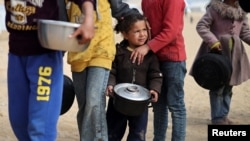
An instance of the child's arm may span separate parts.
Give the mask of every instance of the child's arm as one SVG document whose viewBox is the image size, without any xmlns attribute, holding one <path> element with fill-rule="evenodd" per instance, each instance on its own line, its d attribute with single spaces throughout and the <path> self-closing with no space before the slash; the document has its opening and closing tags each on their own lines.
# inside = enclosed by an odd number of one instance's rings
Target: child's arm
<svg viewBox="0 0 250 141">
<path fill-rule="evenodd" d="M 94 10 L 93 2 L 90 0 L 85 0 L 82 5 L 82 12 L 84 13 L 85 17 L 79 28 L 71 35 L 70 34 L 70 38 L 74 38 L 80 35 L 81 35 L 81 39 L 78 40 L 79 44 L 83 44 L 88 42 L 93 38 L 95 33 L 94 28 Z"/>
<path fill-rule="evenodd" d="M 217 38 L 210 30 L 212 24 L 214 19 L 213 20 L 214 15 L 213 17 L 213 12 L 216 12 L 212 10 L 214 9 L 208 8 L 207 7 L 207 11 L 198 22 L 196 26 L 196 30 L 197 32 L 205 43 L 207 43 L 209 47 L 212 47 L 216 42 L 220 42 L 219 41 Z"/>
<path fill-rule="evenodd" d="M 210 52 L 215 53 L 219 53 L 220 54 L 222 50 L 222 47 L 220 42 L 218 41 L 219 42 L 215 42 L 210 48 Z"/>
<path fill-rule="evenodd" d="M 106 96 L 110 96 L 113 97 L 114 95 L 114 91 L 113 90 L 114 86 L 112 85 L 108 85 L 106 89 L 106 94 L 105 92 Z"/>
<path fill-rule="evenodd" d="M 138 13 L 140 12 L 136 9 L 131 9 L 127 3 L 125 3 L 121 0 L 109 0 L 109 1 L 111 8 L 112 16 L 117 19 L 121 19 L 119 18 L 125 15 L 128 15 L 132 13 Z"/>
</svg>

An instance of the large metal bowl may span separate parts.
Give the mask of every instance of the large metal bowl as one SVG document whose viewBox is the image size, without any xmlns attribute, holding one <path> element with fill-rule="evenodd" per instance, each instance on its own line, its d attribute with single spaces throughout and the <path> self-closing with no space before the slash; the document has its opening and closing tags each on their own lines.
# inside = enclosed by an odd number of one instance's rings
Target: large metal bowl
<svg viewBox="0 0 250 141">
<path fill-rule="evenodd" d="M 38 29 L 38 37 L 41 44 L 44 48 L 46 48 L 54 50 L 68 51 L 75 52 L 80 52 L 86 50 L 88 47 L 89 43 L 85 44 L 78 44 L 78 39 L 76 38 L 69 38 L 69 35 L 73 33 L 80 25 L 81 24 L 67 22 L 63 21 L 47 20 L 43 19 L 39 19 L 38 21 L 37 19 Z"/>
</svg>

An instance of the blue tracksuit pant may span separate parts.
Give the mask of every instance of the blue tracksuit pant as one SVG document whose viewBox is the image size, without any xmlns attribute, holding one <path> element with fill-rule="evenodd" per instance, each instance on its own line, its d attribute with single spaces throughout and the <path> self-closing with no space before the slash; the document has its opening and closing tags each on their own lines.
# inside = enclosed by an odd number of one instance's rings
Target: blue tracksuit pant
<svg viewBox="0 0 250 141">
<path fill-rule="evenodd" d="M 63 65 L 62 52 L 58 51 L 53 52 L 45 54 L 30 56 L 19 56 L 9 53 L 8 68 L 8 91 L 9 113 L 9 117 L 12 128 L 15 134 L 19 141 L 55 141 L 57 132 L 57 122 L 60 115 L 61 103 L 62 99 L 63 81 Z"/>
</svg>

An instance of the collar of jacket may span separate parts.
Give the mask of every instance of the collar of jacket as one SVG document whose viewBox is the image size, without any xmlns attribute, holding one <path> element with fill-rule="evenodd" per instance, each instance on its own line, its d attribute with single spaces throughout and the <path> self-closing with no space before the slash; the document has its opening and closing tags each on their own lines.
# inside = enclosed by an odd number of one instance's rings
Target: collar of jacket
<svg viewBox="0 0 250 141">
<path fill-rule="evenodd" d="M 224 3 L 220 0 L 211 0 L 210 4 L 207 6 L 210 6 L 223 17 L 229 18 L 235 20 L 241 20 L 246 16 L 246 12 L 243 11 L 239 5 L 238 1 L 236 2 L 235 3 L 235 7 L 230 6 Z"/>
</svg>

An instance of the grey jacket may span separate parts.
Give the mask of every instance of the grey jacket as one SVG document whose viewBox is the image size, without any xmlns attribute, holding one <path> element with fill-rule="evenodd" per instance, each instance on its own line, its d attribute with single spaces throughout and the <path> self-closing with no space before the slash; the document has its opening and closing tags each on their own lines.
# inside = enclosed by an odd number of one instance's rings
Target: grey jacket
<svg viewBox="0 0 250 141">
<path fill-rule="evenodd" d="M 123 16 L 128 15 L 132 13 L 139 13 L 139 11 L 138 10 L 133 8 L 132 10 L 127 3 L 122 2 L 122 0 L 108 0 L 110 4 L 111 8 L 112 16 L 113 17 L 117 19 L 118 19 Z M 66 8 L 66 1 L 68 0 L 56 0 L 58 1 L 59 9 L 59 19 L 63 21 L 68 21 L 67 13 Z M 100 16 L 97 10 L 98 17 L 101 18 L 101 14 Z M 98 1 L 99 0 L 95 0 L 96 5 L 97 5 Z"/>
<path fill-rule="evenodd" d="M 222 46 L 222 50 L 223 54 L 225 54 L 231 59 L 233 72 L 230 81 L 229 85 L 238 85 L 250 78 L 250 67 L 249 60 L 242 42 L 243 41 L 249 45 L 250 45 L 250 33 L 247 16 L 245 12 L 240 8 L 238 4 L 236 4 L 237 8 L 230 7 L 223 3 L 218 0 L 212 0 L 210 4 L 207 8 L 206 12 L 197 24 L 196 29 L 198 33 L 203 40 L 203 41 L 199 49 L 195 59 L 205 53 L 209 52 L 211 47 L 215 42 L 220 41 Z M 229 48 L 229 40 L 233 41 L 232 48 Z M 189 74 L 192 75 L 192 66 Z"/>
<path fill-rule="evenodd" d="M 137 12 L 138 14 L 139 12 L 138 10 L 133 8 L 132 10 L 127 3 L 122 2 L 122 0 L 108 0 L 110 4 L 112 16 L 113 17 L 116 19 L 120 19 L 123 16 L 129 15 L 129 14 Z M 101 17 L 101 16 L 97 10 L 97 16 L 99 20 Z M 96 5 L 98 5 L 98 1 L 100 0 L 95 0 Z M 98 9 L 97 7 L 96 9 Z"/>
<path fill-rule="evenodd" d="M 112 16 L 117 19 L 118 19 L 123 16 L 128 15 L 135 12 L 140 12 L 136 9 L 133 9 L 129 8 L 129 5 L 123 2 L 121 1 L 123 0 L 109 0 L 109 1 L 111 8 Z"/>
</svg>

